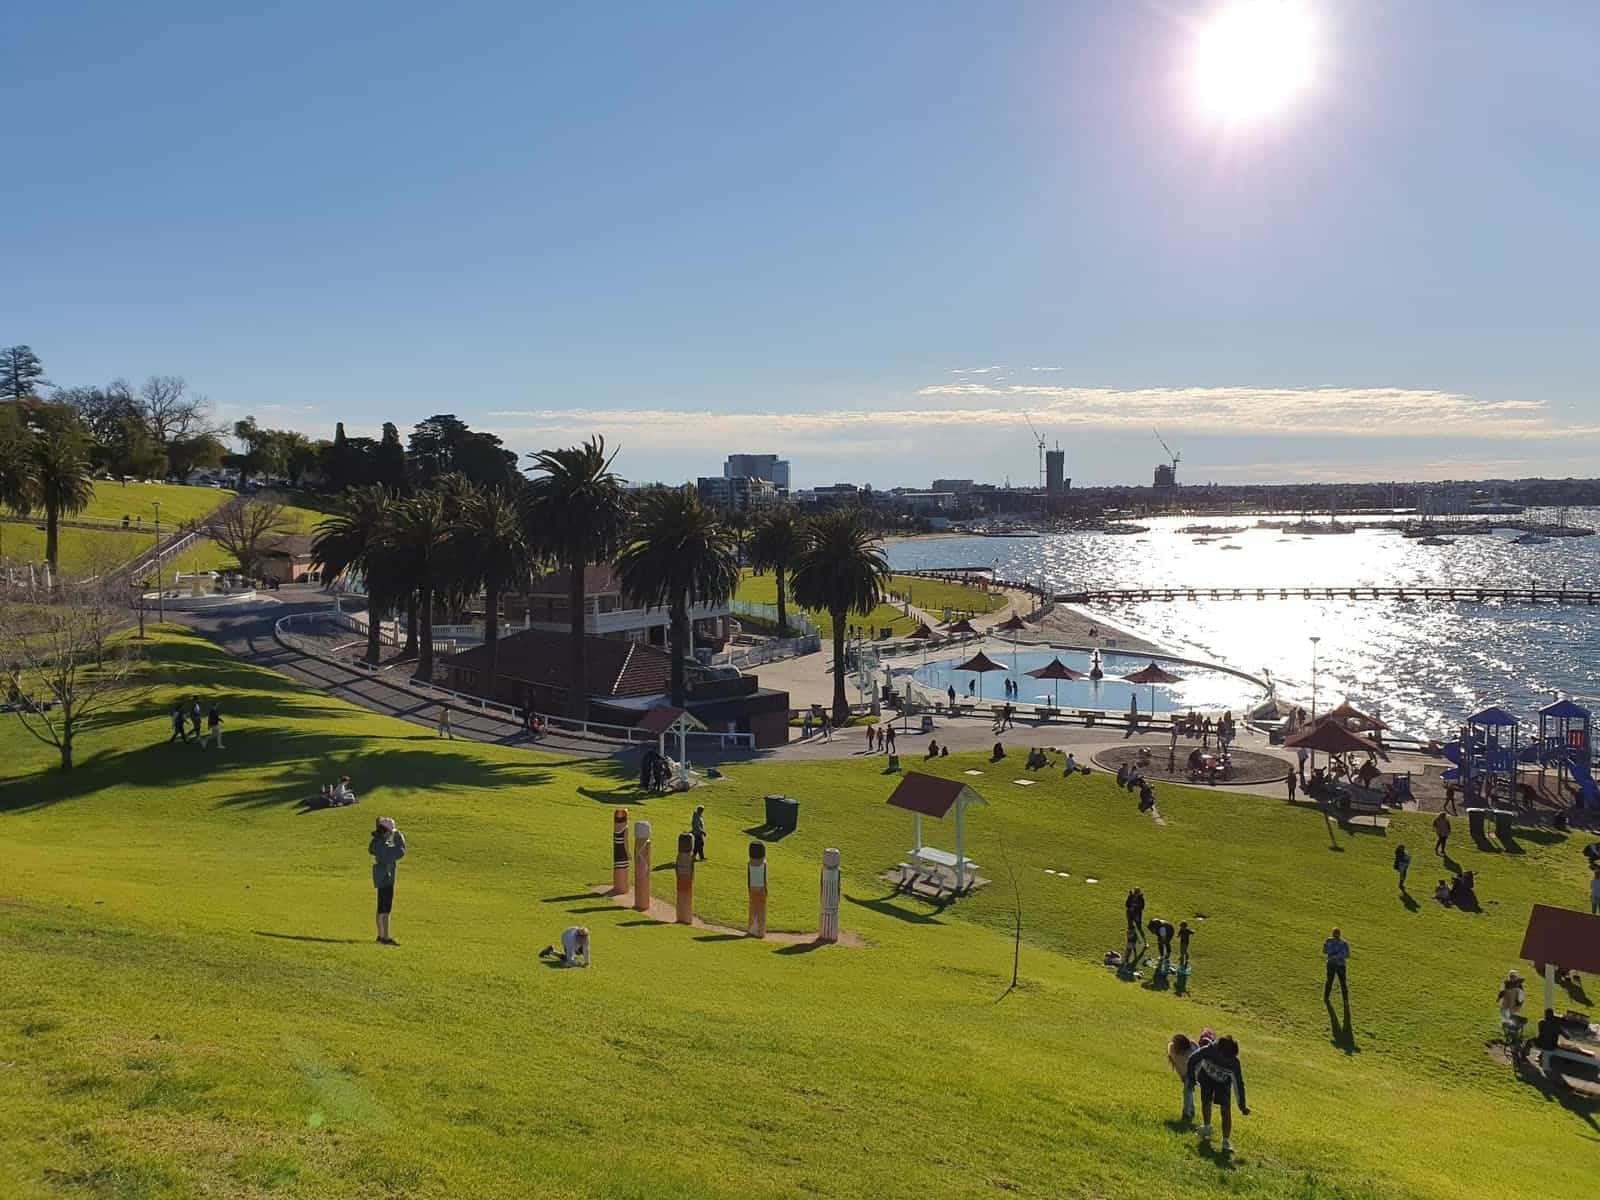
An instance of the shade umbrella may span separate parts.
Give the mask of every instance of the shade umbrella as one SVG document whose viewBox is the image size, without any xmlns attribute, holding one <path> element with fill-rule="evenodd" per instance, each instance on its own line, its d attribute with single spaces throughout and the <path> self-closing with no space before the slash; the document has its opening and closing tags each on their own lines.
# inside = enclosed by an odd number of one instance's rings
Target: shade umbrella
<svg viewBox="0 0 1600 1200">
<path fill-rule="evenodd" d="M 1136 684 L 1149 684 L 1151 688 L 1151 697 L 1150 710 L 1154 713 L 1154 688 L 1156 684 L 1169 684 L 1182 681 L 1182 677 L 1167 672 L 1152 661 L 1147 667 L 1122 677 L 1126 681 Z"/>
<path fill-rule="evenodd" d="M 1283 744 L 1291 748 L 1304 748 L 1311 751 L 1321 751 L 1330 755 L 1374 752 L 1387 761 L 1387 755 L 1382 748 L 1352 732 L 1330 715 L 1326 715 L 1308 728 L 1285 738 Z"/>
<path fill-rule="evenodd" d="M 1059 706 L 1059 681 L 1086 678 L 1084 674 L 1064 665 L 1057 656 L 1044 666 L 1025 673 L 1030 677 L 1042 680 L 1047 679 L 1053 681 L 1053 706 Z"/>
<path fill-rule="evenodd" d="M 981 651 L 965 662 L 952 669 L 957 671 L 972 672 L 978 674 L 978 698 L 982 700 L 981 681 L 982 674 L 992 671 L 1005 671 L 1004 665 L 996 663 Z"/>
<path fill-rule="evenodd" d="M 963 618 L 962 620 L 944 626 L 949 634 L 977 634 L 978 630 L 969 623 L 968 619 Z"/>
<path fill-rule="evenodd" d="M 912 633 L 907 635 L 908 639 L 923 641 L 923 656 L 922 665 L 926 667 L 927 655 L 927 647 L 929 642 L 936 639 L 938 635 L 923 621 Z"/>
<path fill-rule="evenodd" d="M 997 624 L 993 627 L 994 631 L 1011 632 L 1013 645 L 1013 673 L 1017 673 L 1017 634 L 1027 628 L 1027 624 L 1013 611 L 1009 618 L 1005 621 Z"/>
</svg>

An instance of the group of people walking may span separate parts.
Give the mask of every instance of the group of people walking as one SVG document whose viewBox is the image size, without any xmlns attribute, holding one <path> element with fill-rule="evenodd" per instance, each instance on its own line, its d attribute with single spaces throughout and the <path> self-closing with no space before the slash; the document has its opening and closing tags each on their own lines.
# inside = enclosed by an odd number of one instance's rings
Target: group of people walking
<svg viewBox="0 0 1600 1200">
<path fill-rule="evenodd" d="M 867 754 L 879 753 L 896 754 L 896 736 L 894 726 L 887 722 L 882 725 L 868 724 L 866 728 Z"/>
<path fill-rule="evenodd" d="M 223 721 L 217 704 L 212 701 L 205 716 L 206 732 L 202 736 L 202 711 L 199 699 L 193 699 L 187 707 L 181 702 L 175 703 L 170 714 L 172 732 L 168 743 L 180 741 L 187 743 L 192 738 L 203 748 L 213 740 L 218 749 L 224 748 L 222 740 Z"/>
</svg>

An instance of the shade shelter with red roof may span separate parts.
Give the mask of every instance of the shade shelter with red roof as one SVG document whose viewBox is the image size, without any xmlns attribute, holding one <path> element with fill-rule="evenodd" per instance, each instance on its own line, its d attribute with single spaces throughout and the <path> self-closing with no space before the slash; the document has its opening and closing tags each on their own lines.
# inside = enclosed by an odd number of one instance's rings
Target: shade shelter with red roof
<svg viewBox="0 0 1600 1200">
<path fill-rule="evenodd" d="M 1068 667 L 1057 656 L 1044 666 L 1025 673 L 1032 678 L 1052 681 L 1054 690 L 1053 703 L 1059 705 L 1059 682 L 1063 680 L 1072 680 L 1085 678 L 1084 674 Z"/>
<path fill-rule="evenodd" d="M 1579 911 L 1535 904 L 1532 909 L 1519 955 L 1542 972 L 1545 980 L 1545 1009 L 1555 1009 L 1556 970 L 1573 971 L 1600 976 L 1600 915 L 1591 915 Z"/>
<path fill-rule="evenodd" d="M 1149 684 L 1151 688 L 1150 710 L 1154 712 L 1154 688 L 1156 684 L 1168 684 L 1181 682 L 1182 678 L 1164 670 L 1153 661 L 1137 672 L 1121 677 L 1126 681 L 1136 684 Z"/>
<path fill-rule="evenodd" d="M 924 816 L 942 820 L 953 810 L 955 814 L 955 843 L 954 866 L 957 892 L 966 888 L 966 872 L 969 865 L 964 854 L 964 814 L 967 806 L 987 803 L 970 785 L 954 780 L 913 771 L 906 774 L 887 801 L 888 805 L 914 812 L 914 857 L 942 864 L 945 853 L 923 845 L 922 820 Z"/>
<path fill-rule="evenodd" d="M 1346 700 L 1337 707 L 1326 714 L 1327 718 L 1336 719 L 1348 729 L 1355 732 L 1369 731 L 1377 732 L 1389 729 L 1386 723 L 1376 717 L 1367 714 L 1357 709 Z"/>
<path fill-rule="evenodd" d="M 995 662 L 981 651 L 971 658 L 953 668 L 952 670 L 975 673 L 979 676 L 978 685 L 978 698 L 982 700 L 982 687 L 981 678 L 983 674 L 993 671 L 1005 671 L 1004 666 Z"/>
</svg>

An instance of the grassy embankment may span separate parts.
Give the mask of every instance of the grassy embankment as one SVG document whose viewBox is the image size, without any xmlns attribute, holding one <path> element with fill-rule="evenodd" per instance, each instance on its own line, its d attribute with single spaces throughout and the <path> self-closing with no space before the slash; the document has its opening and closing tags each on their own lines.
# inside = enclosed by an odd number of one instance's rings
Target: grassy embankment
<svg viewBox="0 0 1600 1200">
<path fill-rule="evenodd" d="M 889 581 L 891 594 L 908 597 L 919 607 L 939 618 L 946 606 L 955 611 L 981 613 L 992 612 L 1004 603 L 1003 598 L 978 588 L 955 583 L 894 574 Z M 852 617 L 850 622 L 870 629 L 874 635 L 883 628 L 890 628 L 897 637 L 912 632 L 918 624 L 917 618 L 904 614 L 900 603 L 886 601 L 875 608 L 867 618 Z M 753 603 L 775 605 L 777 597 L 776 578 L 770 573 L 759 575 L 744 569 L 736 599 Z M 826 638 L 831 637 L 832 620 L 828 613 L 806 611 Z"/>
<path fill-rule="evenodd" d="M 1020 770 L 953 755 L 935 768 L 973 781 L 990 802 L 968 820 L 969 851 L 997 883 L 946 909 L 896 897 L 875 876 L 909 844 L 910 816 L 886 807 L 882 759 L 737 766 L 689 798 L 640 797 L 622 771 L 510 747 L 448 742 L 233 661 L 189 635 L 161 643 L 167 682 L 140 708 L 85 739 L 72 775 L 45 774 L 52 757 L 9 723 L 0 728 L 0 1196 L 726 1197 L 820 1195 L 1455 1197 L 1581 1195 L 1592 1185 L 1594 1118 L 1545 1099 L 1488 1058 L 1495 986 L 1514 958 L 1530 901 L 1577 902 L 1585 883 L 1575 839 L 1527 840 L 1517 855 L 1451 846 L 1463 866 L 1480 871 L 1481 915 L 1401 903 L 1388 862 L 1396 840 L 1412 845 L 1418 895 L 1435 874 L 1422 818 L 1399 817 L 1387 835 L 1347 835 L 1275 800 L 1163 788 L 1164 827 L 1151 823 L 1103 775 L 1015 786 Z M 773 929 L 814 929 L 819 852 L 833 844 L 845 855 L 843 923 L 867 948 L 782 946 L 643 921 L 589 892 L 609 878 L 611 809 L 620 802 L 654 823 L 657 864 L 666 864 L 695 802 L 708 806 L 711 860 L 697 869 L 697 912 L 716 923 L 743 924 L 745 839 L 769 791 L 800 799 L 800 831 L 769 847 Z M 1206 1024 L 1241 1038 L 1255 1115 L 1239 1121 L 1234 1158 L 1215 1158 L 1173 1125 L 1180 1092 L 1162 1057 L 1167 1035 Z M 1121 937 L 1123 895 L 1142 884 L 1154 914 L 1200 921 L 1188 994 L 1120 982 L 1096 962 Z M 393 949 L 373 945 L 366 836 L 377 814 L 397 816 L 412 851 L 400 868 Z M 228 716 L 226 752 L 166 745 L 165 710 L 175 696 L 219 697 Z M 1352 940 L 1353 1027 L 1334 1031 L 1321 1001 L 1320 942 L 1333 922 Z M 593 929 L 597 964 L 591 971 L 550 970 L 535 952 L 573 922 Z M 293 802 L 342 770 L 355 775 L 361 805 L 296 817 Z M 1021 987 L 1010 995 L 1012 906 L 1010 866 L 1022 909 Z"/>
<path fill-rule="evenodd" d="M 163 534 L 170 535 L 181 523 L 202 519 L 233 496 L 230 491 L 165 484 L 97 481 L 88 507 L 71 519 L 120 523 L 125 516 L 135 528 L 129 532 L 75 528 L 64 524 L 59 531 L 61 571 L 69 578 L 83 578 L 117 566 L 155 546 L 155 502 L 160 501 Z M 43 513 L 37 513 L 32 523 L 0 522 L 0 559 L 16 563 L 43 562 L 46 538 Z"/>
</svg>

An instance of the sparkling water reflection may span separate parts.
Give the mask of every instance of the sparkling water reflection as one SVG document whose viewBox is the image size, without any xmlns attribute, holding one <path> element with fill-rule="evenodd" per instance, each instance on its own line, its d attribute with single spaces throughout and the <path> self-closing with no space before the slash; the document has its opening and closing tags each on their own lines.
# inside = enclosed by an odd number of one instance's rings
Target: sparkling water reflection
<svg viewBox="0 0 1600 1200">
<path fill-rule="evenodd" d="M 1310 705 L 1313 634 L 1317 635 L 1318 695 L 1323 708 L 1345 697 L 1408 733 L 1446 733 L 1473 707 L 1495 701 L 1526 718 L 1558 692 L 1580 698 L 1600 696 L 1600 608 L 1520 604 L 1274 599 L 1138 603 L 1096 614 L 1180 652 L 1275 678 L 1281 697 Z M 1195 518 L 1160 518 L 1147 535 L 1064 534 L 1031 539 L 947 538 L 891 544 L 888 559 L 895 568 L 996 565 L 1004 578 L 1027 579 L 1061 591 L 1084 586 L 1282 586 L 1561 585 L 1600 587 L 1600 537 L 1557 539 L 1543 545 L 1517 545 L 1509 533 L 1461 536 L 1450 546 L 1425 546 L 1394 533 L 1367 528 L 1348 535 L 1299 536 L 1252 528 L 1204 542 L 1176 531 Z M 1180 705 L 1237 706 L 1239 685 L 1215 682 L 1230 699 L 1207 700 L 1208 682 L 1177 690 Z M 1600 510 L 1573 510 L 1572 522 L 1600 528 Z M 1206 519 L 1212 525 L 1252 524 L 1255 517 Z"/>
</svg>

